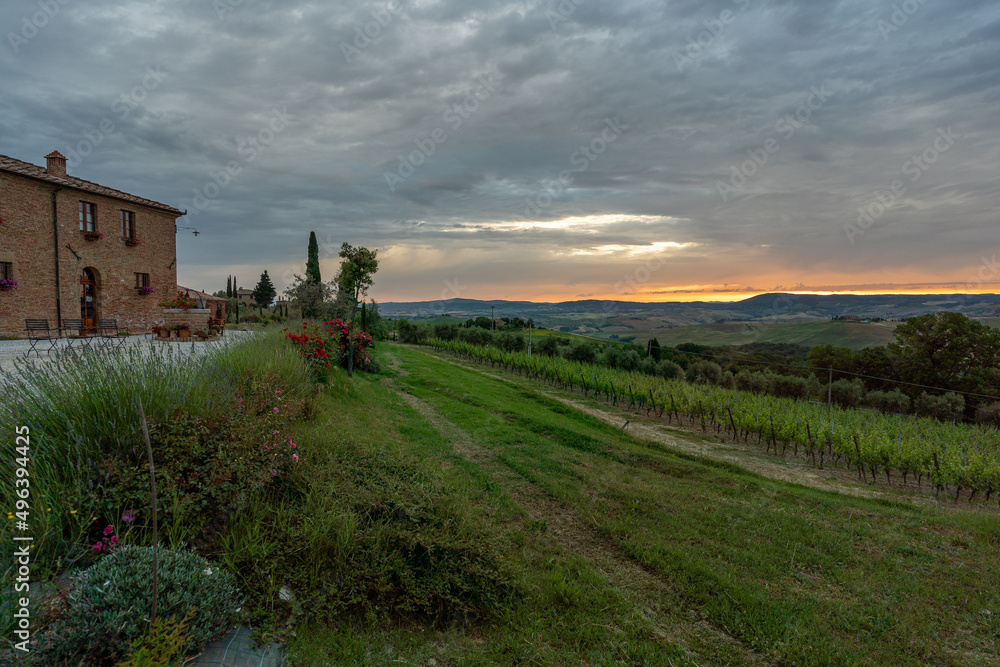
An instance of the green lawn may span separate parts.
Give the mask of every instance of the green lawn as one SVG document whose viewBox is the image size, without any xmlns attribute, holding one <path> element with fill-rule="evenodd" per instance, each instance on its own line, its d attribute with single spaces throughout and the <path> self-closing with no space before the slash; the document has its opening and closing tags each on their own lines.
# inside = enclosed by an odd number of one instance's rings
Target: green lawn
<svg viewBox="0 0 1000 667">
<path fill-rule="evenodd" d="M 733 664 L 988 665 L 1000 662 L 1000 521 L 995 513 L 960 513 L 846 496 L 766 479 L 735 467 L 679 453 L 635 438 L 550 398 L 526 382 L 494 378 L 424 351 L 384 344 L 379 358 L 392 378 L 335 375 L 314 419 L 296 436 L 308 463 L 313 505 L 336 504 L 344 496 L 379 505 L 379 494 L 391 494 L 398 506 L 423 500 L 444 506 L 434 524 L 461 534 L 469 550 L 499 559 L 495 574 L 511 585 L 508 596 L 493 599 L 488 613 L 437 624 L 373 613 L 349 623 L 317 615 L 289 643 L 296 664 L 448 664 Z M 366 460 L 391 462 L 377 485 L 344 476 L 361 454 Z"/>
</svg>

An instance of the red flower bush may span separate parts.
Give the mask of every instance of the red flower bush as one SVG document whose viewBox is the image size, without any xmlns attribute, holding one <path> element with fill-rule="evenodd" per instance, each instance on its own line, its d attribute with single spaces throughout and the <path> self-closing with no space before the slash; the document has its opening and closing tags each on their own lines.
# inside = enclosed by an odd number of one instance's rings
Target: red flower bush
<svg viewBox="0 0 1000 667">
<path fill-rule="evenodd" d="M 347 367 L 349 341 L 351 340 L 349 325 L 338 318 L 332 321 L 323 322 L 323 327 L 305 322 L 302 323 L 302 333 L 294 333 L 286 329 L 286 340 L 290 340 L 299 346 L 299 353 L 311 363 L 315 371 L 321 373 L 330 366 L 331 361 L 343 367 Z M 362 331 L 356 331 L 353 338 L 354 368 L 367 371 L 373 362 L 370 351 L 373 341 L 372 335 Z"/>
</svg>

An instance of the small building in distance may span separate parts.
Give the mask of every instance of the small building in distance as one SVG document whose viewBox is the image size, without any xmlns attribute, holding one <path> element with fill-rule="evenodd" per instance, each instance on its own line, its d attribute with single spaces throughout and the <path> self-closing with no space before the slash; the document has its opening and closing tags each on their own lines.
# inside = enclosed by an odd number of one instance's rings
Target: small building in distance
<svg viewBox="0 0 1000 667">
<path fill-rule="evenodd" d="M 197 300 L 202 303 L 211 311 L 210 317 L 222 322 L 226 322 L 227 302 L 226 298 L 217 296 L 179 285 L 177 290 L 189 298 Z"/>
<path fill-rule="evenodd" d="M 255 305 L 253 298 L 253 290 L 240 287 L 237 291 L 237 298 L 240 304 L 249 306 L 251 305 Z"/>
<path fill-rule="evenodd" d="M 45 168 L 0 154 L 0 336 L 24 336 L 25 318 L 47 319 L 53 329 L 59 327 L 64 319 L 82 319 L 86 328 L 95 327 L 98 319 L 115 319 L 133 332 L 148 331 L 163 319 L 159 301 L 176 296 L 176 219 L 186 213 L 161 203 L 68 175 L 65 157 L 56 151 L 47 155 Z"/>
</svg>

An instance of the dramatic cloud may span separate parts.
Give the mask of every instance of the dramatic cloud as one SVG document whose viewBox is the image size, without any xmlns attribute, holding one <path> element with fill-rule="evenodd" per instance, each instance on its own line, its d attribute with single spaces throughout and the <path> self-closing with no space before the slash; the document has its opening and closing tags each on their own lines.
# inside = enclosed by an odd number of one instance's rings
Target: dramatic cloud
<svg viewBox="0 0 1000 667">
<path fill-rule="evenodd" d="M 373 1 L 265 0 L 11 0 L 0 5 L 0 153 L 37 163 L 54 148 L 70 156 L 70 173 L 189 210 L 179 222 L 202 233 L 178 233 L 180 282 L 214 292 L 234 272 L 247 287 L 267 268 L 280 291 L 303 266 L 310 229 L 320 238 L 323 274 L 332 278 L 342 241 L 379 248 L 382 260 L 373 295 L 380 300 L 475 298 L 555 299 L 625 297 L 640 299 L 722 298 L 767 289 L 859 290 L 994 288 L 1000 281 L 997 269 L 1000 141 L 995 118 L 1000 96 L 1000 5 L 984 1 L 641 0 L 377 0 Z"/>
</svg>

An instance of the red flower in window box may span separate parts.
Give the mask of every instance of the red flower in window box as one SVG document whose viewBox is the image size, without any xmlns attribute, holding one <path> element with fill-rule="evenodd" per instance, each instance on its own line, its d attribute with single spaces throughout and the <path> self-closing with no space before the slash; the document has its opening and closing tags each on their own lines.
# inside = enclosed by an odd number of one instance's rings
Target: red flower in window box
<svg viewBox="0 0 1000 667">
<path fill-rule="evenodd" d="M 143 286 L 141 287 L 136 287 L 136 293 L 140 295 L 146 296 L 151 294 L 154 292 L 154 288 L 149 286 Z"/>
<path fill-rule="evenodd" d="M 9 279 L 0 280 L 0 292 L 4 292 L 13 290 L 17 286 L 17 282 L 13 280 Z"/>
<path fill-rule="evenodd" d="M 138 239 L 126 237 L 123 241 L 126 246 L 131 247 L 137 247 L 141 245 L 141 241 Z"/>
<path fill-rule="evenodd" d="M 101 239 L 105 236 L 103 233 L 94 231 L 90 232 L 83 232 L 84 238 L 88 241 L 96 241 Z"/>
</svg>

